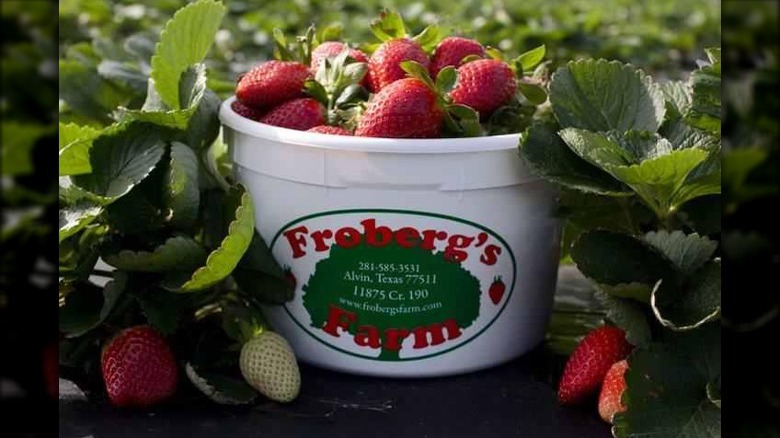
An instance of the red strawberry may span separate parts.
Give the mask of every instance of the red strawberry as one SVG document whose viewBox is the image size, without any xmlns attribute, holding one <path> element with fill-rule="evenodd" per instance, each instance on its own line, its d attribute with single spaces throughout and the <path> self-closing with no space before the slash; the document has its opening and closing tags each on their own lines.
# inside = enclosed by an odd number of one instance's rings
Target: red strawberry
<svg viewBox="0 0 780 438">
<path fill-rule="evenodd" d="M 458 80 L 450 95 L 455 103 L 469 106 L 480 114 L 484 118 L 498 108 L 511 100 L 517 89 L 517 84 L 514 73 L 507 64 L 501 61 L 492 59 L 483 59 L 466 63 L 458 68 Z"/>
<path fill-rule="evenodd" d="M 470 55 L 474 55 L 485 58 L 485 49 L 480 43 L 474 40 L 460 37 L 447 37 L 438 44 L 434 52 L 431 60 L 430 71 L 431 77 L 435 79 L 440 70 L 448 66 L 459 67 L 463 58 Z"/>
<path fill-rule="evenodd" d="M 167 342 L 158 332 L 148 326 L 136 326 L 123 330 L 104 346 L 101 356 L 101 369 L 107 392 L 112 404 L 119 407 L 150 407 L 172 396 L 175 392 L 178 379 L 178 371 L 174 355 Z"/>
<path fill-rule="evenodd" d="M 371 99 L 367 109 L 358 122 L 355 136 L 394 138 L 430 138 L 439 137 L 443 116 L 442 112 L 437 105 L 436 96 L 423 82 L 415 78 L 406 78 L 392 83 L 384 88 Z"/>
<path fill-rule="evenodd" d="M 500 276 L 495 277 L 493 282 L 489 288 L 489 295 L 493 303 L 497 305 L 502 299 L 506 289 L 506 287 L 502 280 Z"/>
<path fill-rule="evenodd" d="M 406 73 L 399 64 L 403 61 L 410 60 L 416 61 L 422 65 L 425 69 L 429 68 L 430 62 L 427 55 L 421 46 L 412 40 L 407 38 L 400 38 L 386 41 L 380 45 L 372 55 L 368 63 L 368 78 L 369 86 L 372 92 L 378 92 L 390 84 L 406 77 Z"/>
<path fill-rule="evenodd" d="M 602 326 L 590 332 L 576 347 L 565 366 L 559 385 L 558 398 L 560 403 L 566 405 L 580 403 L 597 392 L 608 370 L 614 363 L 624 359 L 630 354 L 632 347 L 625 339 L 625 333 L 621 329 L 610 326 Z"/>
<path fill-rule="evenodd" d="M 305 80 L 311 76 L 308 66 L 298 62 L 290 61 L 279 61 L 273 60 L 264 63 L 254 68 L 239 79 L 236 89 L 237 99 L 246 105 L 258 109 L 266 109 L 280 104 L 291 99 L 301 96 Z"/>
<path fill-rule="evenodd" d="M 257 121 L 265 114 L 261 111 L 246 105 L 235 99 L 231 104 L 231 109 L 235 112 L 243 117 L 256 121 Z"/>
<path fill-rule="evenodd" d="M 272 110 L 259 120 L 260 122 L 271 125 L 296 130 L 306 130 L 325 123 L 325 108 L 321 103 L 312 98 L 299 98 L 282 104 Z"/>
<path fill-rule="evenodd" d="M 310 70 L 313 76 L 316 73 L 323 60 L 329 57 L 337 55 L 343 51 L 345 47 L 344 43 L 336 41 L 325 41 L 314 49 L 311 54 Z M 350 49 L 349 56 L 358 62 L 368 62 L 368 57 L 363 52 L 358 49 Z"/>
<path fill-rule="evenodd" d="M 622 360 L 612 365 L 608 371 L 604 379 L 599 397 L 598 406 L 599 413 L 602 419 L 608 423 L 612 423 L 615 414 L 626 411 L 626 408 L 621 401 L 621 397 L 626 387 L 626 382 L 624 376 L 625 372 L 628 368 L 628 364 L 626 360 Z"/>
<path fill-rule="evenodd" d="M 314 127 L 307 130 L 309 132 L 315 132 L 324 134 L 335 135 L 339 135 L 352 136 L 352 133 L 342 127 L 338 126 L 323 125 L 319 125 Z"/>
</svg>

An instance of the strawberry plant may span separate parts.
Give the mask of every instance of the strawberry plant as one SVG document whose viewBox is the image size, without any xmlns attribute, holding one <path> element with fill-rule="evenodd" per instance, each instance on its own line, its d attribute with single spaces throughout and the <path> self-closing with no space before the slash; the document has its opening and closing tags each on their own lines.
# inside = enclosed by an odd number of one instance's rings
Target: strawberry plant
<svg viewBox="0 0 780 438">
<path fill-rule="evenodd" d="M 597 286 L 607 309 L 607 319 L 625 332 L 625 339 L 635 347 L 627 360 L 626 387 L 621 400 L 626 410 L 615 414 L 613 432 L 616 436 L 659 435 L 692 436 L 720 436 L 720 359 L 721 267 L 718 242 L 720 233 L 706 214 L 718 200 L 721 179 L 720 164 L 720 49 L 707 50 L 708 59 L 687 80 L 658 83 L 633 65 L 601 60 L 573 60 L 551 75 L 550 98 L 554 120 L 532 124 L 520 143 L 521 156 L 537 174 L 561 185 L 560 212 L 569 219 L 565 249 L 581 272 Z M 604 354 L 582 352 L 604 348 L 591 348 L 587 336 L 571 357 L 561 381 L 562 402 L 587 401 L 586 394 L 596 393 L 609 367 L 622 358 L 615 356 L 598 368 L 598 377 L 591 370 Z M 581 375 L 587 376 L 581 390 L 571 382 Z M 608 408 L 609 417 L 620 409 Z"/>
<path fill-rule="evenodd" d="M 219 123 L 216 115 L 221 101 L 208 86 L 208 70 L 204 62 L 225 13 L 225 6 L 215 0 L 199 0 L 180 9 L 166 24 L 156 45 L 143 51 L 130 38 L 116 56 L 123 62 L 107 61 L 100 45 L 78 44 L 70 47 L 60 61 L 59 194 L 59 309 L 61 373 L 95 396 L 106 394 L 116 406 L 147 406 L 172 397 L 180 375 L 185 376 L 209 397 L 225 403 L 243 403 L 255 398 L 253 389 L 241 379 L 238 350 L 264 327 L 259 305 L 283 302 L 291 297 L 292 287 L 255 230 L 254 205 L 245 189 L 234 182 L 226 158 L 226 146 L 218 139 Z M 278 80 L 272 76 L 257 74 L 247 77 L 247 92 L 255 97 L 258 82 Z M 305 66 L 293 94 L 299 94 L 309 71 Z M 144 326 L 144 333 L 127 334 L 130 326 Z M 324 109 L 311 126 L 324 123 Z M 102 275 L 108 281 L 101 287 L 93 281 Z M 114 269 L 102 269 L 99 259 Z"/>
</svg>

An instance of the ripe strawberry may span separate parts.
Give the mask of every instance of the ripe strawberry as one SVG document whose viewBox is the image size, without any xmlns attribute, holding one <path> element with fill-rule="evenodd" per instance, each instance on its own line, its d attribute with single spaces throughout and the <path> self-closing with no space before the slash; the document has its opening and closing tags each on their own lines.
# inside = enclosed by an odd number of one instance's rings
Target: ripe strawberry
<svg viewBox="0 0 780 438">
<path fill-rule="evenodd" d="M 343 51 L 345 47 L 344 43 L 336 41 L 325 41 L 314 49 L 311 54 L 311 65 L 310 70 L 312 75 L 315 75 L 320 65 L 326 58 L 337 55 Z M 368 62 L 368 58 L 363 52 L 358 49 L 349 49 L 349 56 L 358 62 Z"/>
<path fill-rule="evenodd" d="M 588 333 L 574 350 L 565 366 L 559 385 L 558 396 L 560 403 L 566 405 L 579 403 L 597 392 L 608 370 L 614 363 L 624 359 L 630 354 L 632 347 L 625 339 L 625 333 L 619 328 L 608 326 L 602 326 Z"/>
<path fill-rule="evenodd" d="M 598 410 L 600 415 L 603 420 L 611 424 L 615 414 L 626 411 L 626 408 L 621 401 L 621 397 L 626 387 L 626 382 L 624 376 L 625 372 L 628 368 L 628 364 L 626 360 L 622 360 L 612 365 L 608 371 L 604 379 L 599 397 L 598 406 Z"/>
<path fill-rule="evenodd" d="M 341 135 L 352 136 L 351 132 L 344 128 L 339 126 L 320 125 L 314 127 L 307 130 L 309 132 L 315 132 L 324 134 L 335 135 Z"/>
<path fill-rule="evenodd" d="M 101 356 L 101 365 L 103 378 L 109 398 L 114 405 L 120 407 L 150 407 L 172 396 L 175 392 L 178 379 L 178 370 L 174 356 L 166 340 L 156 331 L 148 326 L 135 326 L 122 331 L 104 346 Z"/>
<path fill-rule="evenodd" d="M 489 295 L 493 303 L 497 305 L 502 299 L 506 289 L 506 287 L 502 280 L 500 276 L 495 277 L 493 282 L 489 288 Z"/>
<path fill-rule="evenodd" d="M 373 96 L 366 111 L 358 122 L 355 136 L 394 138 L 432 138 L 440 136 L 443 114 L 437 103 L 436 94 L 418 78 L 407 78 L 392 83 Z"/>
<path fill-rule="evenodd" d="M 280 402 L 289 402 L 296 398 L 299 392 L 301 380 L 298 366 L 293 351 L 285 339 L 276 333 L 265 331 L 243 345 L 240 355 L 240 369 L 243 377 L 250 385 L 262 394 L 272 400 Z"/>
<path fill-rule="evenodd" d="M 260 122 L 271 125 L 296 130 L 306 130 L 325 123 L 325 109 L 323 105 L 313 98 L 298 98 L 284 103 L 273 109 L 259 120 Z"/>
<path fill-rule="evenodd" d="M 381 44 L 372 55 L 368 63 L 368 74 L 367 74 L 370 90 L 375 93 L 380 91 L 391 83 L 406 77 L 406 72 L 401 68 L 400 63 L 407 60 L 417 61 L 427 69 L 429 68 L 430 62 L 427 55 L 421 46 L 413 40 L 406 38 L 398 38 L 389 40 Z"/>
<path fill-rule="evenodd" d="M 265 109 L 273 107 L 291 99 L 301 96 L 305 80 L 311 76 L 308 66 L 298 62 L 290 61 L 279 61 L 273 60 L 261 64 L 251 70 L 239 79 L 236 89 L 237 99 L 246 105 L 258 109 Z"/>
<path fill-rule="evenodd" d="M 438 44 L 434 52 L 431 60 L 430 71 L 431 77 L 435 79 L 441 69 L 448 66 L 459 67 L 463 58 L 470 55 L 474 55 L 485 58 L 485 48 L 478 42 L 474 40 L 460 37 L 447 37 Z"/>
<path fill-rule="evenodd" d="M 486 117 L 495 110 L 511 100 L 517 89 L 517 84 L 514 73 L 508 65 L 502 61 L 491 59 L 483 59 L 466 63 L 458 68 L 458 80 L 450 95 L 455 103 L 469 106 L 479 113 L 482 118 Z"/>
<path fill-rule="evenodd" d="M 248 106 L 244 104 L 237 100 L 234 100 L 231 104 L 231 109 L 243 117 L 256 121 L 260 120 L 264 114 L 264 112 Z"/>
</svg>

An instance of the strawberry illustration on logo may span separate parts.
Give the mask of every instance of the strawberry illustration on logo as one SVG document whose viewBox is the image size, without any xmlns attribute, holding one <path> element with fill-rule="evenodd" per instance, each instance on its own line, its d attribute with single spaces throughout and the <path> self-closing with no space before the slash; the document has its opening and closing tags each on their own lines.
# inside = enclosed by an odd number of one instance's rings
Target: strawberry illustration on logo
<svg viewBox="0 0 780 438">
<path fill-rule="evenodd" d="M 499 304 L 503 297 L 506 289 L 506 287 L 501 278 L 501 275 L 494 278 L 494 282 L 490 285 L 488 293 L 492 301 L 495 305 Z"/>
</svg>

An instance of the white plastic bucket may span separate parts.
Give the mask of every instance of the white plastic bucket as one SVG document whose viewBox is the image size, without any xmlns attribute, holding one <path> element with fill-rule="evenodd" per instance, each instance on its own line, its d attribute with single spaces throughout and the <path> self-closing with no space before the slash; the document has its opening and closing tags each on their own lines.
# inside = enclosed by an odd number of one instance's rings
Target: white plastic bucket
<svg viewBox="0 0 780 438">
<path fill-rule="evenodd" d="M 526 170 L 517 151 L 519 134 L 475 138 L 399 140 L 325 135 L 279 128 L 245 119 L 230 109 L 232 98 L 223 103 L 219 114 L 238 180 L 247 187 L 255 205 L 257 229 L 281 265 L 289 267 L 297 283 L 294 299 L 282 306 L 268 306 L 263 310 L 270 325 L 290 342 L 299 360 L 326 368 L 358 374 L 403 377 L 438 376 L 468 372 L 500 364 L 527 352 L 543 339 L 554 294 L 559 253 L 559 222 L 552 216 L 556 190 Z"/>
</svg>

